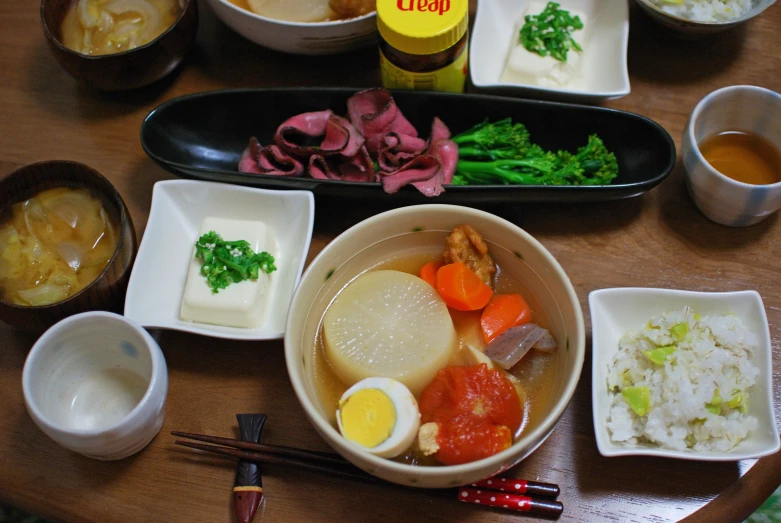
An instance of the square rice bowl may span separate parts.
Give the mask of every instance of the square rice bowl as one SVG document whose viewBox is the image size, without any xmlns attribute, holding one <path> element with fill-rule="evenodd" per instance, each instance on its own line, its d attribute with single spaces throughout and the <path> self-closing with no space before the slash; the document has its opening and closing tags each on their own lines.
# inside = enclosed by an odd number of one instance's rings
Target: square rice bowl
<svg viewBox="0 0 781 523">
<path fill-rule="evenodd" d="M 605 457 L 643 455 L 705 461 L 734 461 L 765 456 L 777 452 L 781 446 L 774 413 L 772 383 L 772 351 L 768 323 L 762 299 L 756 291 L 720 292 L 698 292 L 668 289 L 642 288 L 614 288 L 594 291 L 588 295 L 592 326 L 592 396 L 594 429 L 599 452 Z M 627 332 L 640 330 L 654 317 L 669 312 L 679 311 L 688 306 L 699 316 L 722 315 L 736 315 L 750 332 L 756 335 L 758 345 L 751 357 L 751 362 L 759 371 L 751 391 L 747 414 L 757 419 L 757 427 L 729 451 L 712 450 L 676 450 L 641 442 L 634 444 L 613 441 L 607 426 L 611 405 L 608 383 L 609 368 L 619 348 L 619 341 Z"/>
<path fill-rule="evenodd" d="M 313 230 L 314 200 L 311 192 L 266 190 L 226 184 L 191 180 L 170 180 L 158 182 L 154 186 L 150 214 L 128 285 L 124 314 L 144 327 L 177 330 L 217 338 L 240 340 L 259 340 L 278 339 L 284 336 L 288 308 L 304 268 Z M 242 328 L 184 321 L 180 317 L 180 310 L 196 241 L 203 220 L 208 217 L 263 222 L 274 234 L 278 249 L 275 262 L 277 267 L 268 290 L 267 312 L 262 323 L 255 328 Z"/>
</svg>

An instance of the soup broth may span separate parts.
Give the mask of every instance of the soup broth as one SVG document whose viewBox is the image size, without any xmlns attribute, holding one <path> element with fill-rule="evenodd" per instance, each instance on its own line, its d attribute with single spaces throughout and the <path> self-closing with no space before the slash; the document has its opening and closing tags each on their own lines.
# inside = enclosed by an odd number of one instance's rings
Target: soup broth
<svg viewBox="0 0 781 523">
<path fill-rule="evenodd" d="M 7 216 L 0 217 L 0 299 L 19 305 L 30 306 L 46 305 L 64 300 L 83 289 L 99 276 L 111 260 L 119 240 L 119 229 L 116 219 L 106 210 L 101 202 L 86 190 L 62 187 L 46 190 L 23 202 L 14 204 Z"/>
<path fill-rule="evenodd" d="M 525 431 L 541 422 L 552 404 L 553 396 L 557 383 L 557 372 L 560 349 L 552 354 L 532 351 L 511 369 L 511 373 L 520 380 L 522 389 L 520 400 L 523 406 L 523 418 L 519 429 L 514 436 L 515 441 Z M 336 412 L 340 397 L 350 387 L 341 381 L 327 359 L 323 338 L 322 321 L 314 344 L 313 367 L 314 381 L 321 405 L 333 426 L 337 427 Z M 469 346 L 483 351 L 486 346 L 480 324 L 481 311 L 462 312 L 449 309 L 458 337 L 458 348 L 451 360 L 452 365 L 469 365 L 468 356 Z M 375 264 L 366 272 L 381 270 L 396 270 L 416 275 L 424 264 L 441 258 L 442 249 L 428 248 Z M 497 275 L 495 279 L 497 293 L 520 293 L 531 306 L 534 316 L 534 322 L 542 326 L 548 325 L 548 320 L 524 284 L 507 272 L 503 271 L 501 265 L 497 264 Z M 414 446 L 394 460 L 415 465 L 439 465 L 433 456 L 425 456 Z"/>
<path fill-rule="evenodd" d="M 127 51 L 146 44 L 158 37 L 176 21 L 183 9 L 182 0 L 77 0 L 65 16 L 61 28 L 63 45 L 79 53 L 90 55 L 102 55 Z"/>
</svg>

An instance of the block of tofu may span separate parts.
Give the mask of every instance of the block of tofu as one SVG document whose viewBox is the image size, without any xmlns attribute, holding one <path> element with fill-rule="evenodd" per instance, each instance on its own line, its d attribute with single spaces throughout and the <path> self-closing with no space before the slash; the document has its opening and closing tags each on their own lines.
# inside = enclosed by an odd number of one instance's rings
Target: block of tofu
<svg viewBox="0 0 781 523">
<path fill-rule="evenodd" d="M 185 321 L 213 324 L 234 327 L 253 328 L 262 324 L 265 318 L 271 278 L 272 276 L 261 271 L 256 281 L 247 280 L 232 284 L 217 293 L 213 293 L 205 277 L 200 274 L 202 262 L 193 255 L 191 261 L 180 312 L 181 319 Z M 199 235 L 203 235 L 213 230 L 227 241 L 246 240 L 255 252 L 266 251 L 276 257 L 275 247 L 276 243 L 272 231 L 261 221 L 245 221 L 208 217 L 202 222 Z"/>
<path fill-rule="evenodd" d="M 554 88 L 569 88 L 578 89 L 584 87 L 583 74 L 583 56 L 586 50 L 586 42 L 588 22 L 585 14 L 575 10 L 567 9 L 573 17 L 578 16 L 583 23 L 583 29 L 575 31 L 572 36 L 584 48 L 582 53 L 571 48 L 567 55 L 567 62 L 562 62 L 549 56 L 541 56 L 537 53 L 528 51 L 521 43 L 517 41 L 517 36 L 524 24 L 526 15 L 537 15 L 545 9 L 547 3 L 530 2 L 528 8 L 516 25 L 514 32 L 514 43 L 510 50 L 506 65 L 500 80 L 509 83 L 532 85 Z"/>
</svg>

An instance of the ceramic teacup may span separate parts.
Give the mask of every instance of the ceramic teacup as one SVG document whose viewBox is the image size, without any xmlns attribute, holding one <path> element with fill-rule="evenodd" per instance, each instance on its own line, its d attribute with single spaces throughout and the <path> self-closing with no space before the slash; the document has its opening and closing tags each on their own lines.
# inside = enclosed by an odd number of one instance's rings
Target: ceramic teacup
<svg viewBox="0 0 781 523">
<path fill-rule="evenodd" d="M 707 218 L 720 224 L 737 227 L 756 224 L 781 208 L 781 182 L 765 185 L 753 185 L 733 180 L 714 169 L 704 158 L 698 146 L 707 137 L 726 131 L 743 131 L 757 133 L 781 151 L 781 94 L 760 87 L 742 85 L 722 88 L 709 94 L 698 103 L 691 115 L 683 136 L 682 154 L 688 189 L 696 205 Z"/>
<path fill-rule="evenodd" d="M 64 447 L 89 457 L 102 460 L 116 460 L 125 458 L 143 449 L 162 428 L 168 383 L 166 362 L 158 344 L 143 328 L 122 316 L 113 313 L 93 311 L 72 316 L 56 324 L 43 334 L 30 351 L 23 370 L 22 384 L 27 410 L 40 429 L 56 442 Z"/>
</svg>

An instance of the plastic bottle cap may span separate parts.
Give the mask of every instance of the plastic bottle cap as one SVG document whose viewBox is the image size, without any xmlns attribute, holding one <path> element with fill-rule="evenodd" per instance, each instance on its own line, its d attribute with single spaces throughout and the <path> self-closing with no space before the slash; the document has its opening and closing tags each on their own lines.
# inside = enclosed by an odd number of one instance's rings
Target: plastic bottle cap
<svg viewBox="0 0 781 523">
<path fill-rule="evenodd" d="M 455 45 L 465 35 L 468 25 L 468 0 L 377 0 L 377 20 L 379 33 L 390 46 L 402 52 L 418 55 L 426 55 L 441 52 Z"/>
</svg>

